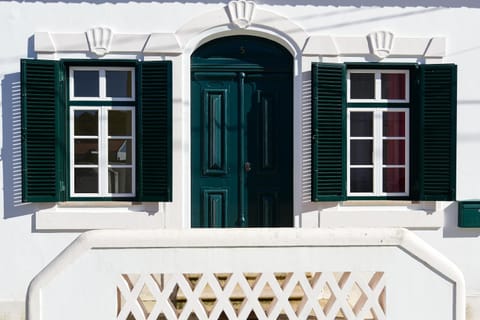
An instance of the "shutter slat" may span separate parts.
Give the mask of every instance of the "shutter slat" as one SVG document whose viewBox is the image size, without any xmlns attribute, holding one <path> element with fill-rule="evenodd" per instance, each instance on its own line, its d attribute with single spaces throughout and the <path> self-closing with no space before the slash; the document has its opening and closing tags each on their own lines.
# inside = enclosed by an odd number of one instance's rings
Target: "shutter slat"
<svg viewBox="0 0 480 320">
<path fill-rule="evenodd" d="M 23 170 L 22 185 L 23 201 L 34 202 L 51 202 L 58 201 L 61 197 L 59 187 L 61 178 L 58 170 L 60 170 L 58 150 L 59 140 L 56 122 L 56 118 L 61 91 L 58 79 L 59 69 L 59 62 L 55 61 L 29 60 L 22 60 L 21 64 L 22 92 L 22 166 Z"/>
<path fill-rule="evenodd" d="M 337 201 L 345 199 L 345 169 L 344 165 L 345 127 L 345 66 L 340 64 L 334 64 L 314 63 L 312 66 L 312 112 L 313 116 L 312 123 L 314 134 L 312 157 L 312 201 Z"/>
<path fill-rule="evenodd" d="M 424 200 L 455 200 L 456 139 L 456 65 L 421 65 L 420 69 L 421 93 L 420 99 L 421 103 L 421 118 L 420 135 L 421 139 L 420 146 L 420 198 Z"/>
<path fill-rule="evenodd" d="M 139 170 L 140 174 L 139 185 L 139 193 L 138 197 L 140 201 L 171 201 L 172 197 L 171 188 L 171 174 L 172 168 L 171 157 L 171 114 L 172 102 L 171 95 L 172 91 L 171 78 L 171 61 L 160 61 L 158 62 L 143 62 L 140 66 L 141 73 L 140 88 L 141 92 L 140 97 L 140 104 L 141 110 L 139 130 L 140 130 L 140 159 Z"/>
</svg>

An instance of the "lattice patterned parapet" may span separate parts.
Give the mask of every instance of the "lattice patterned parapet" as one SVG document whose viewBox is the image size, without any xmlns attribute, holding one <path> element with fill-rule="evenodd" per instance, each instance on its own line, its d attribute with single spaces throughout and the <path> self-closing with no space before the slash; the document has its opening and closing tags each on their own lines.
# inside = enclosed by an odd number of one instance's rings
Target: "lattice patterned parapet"
<svg viewBox="0 0 480 320">
<path fill-rule="evenodd" d="M 212 273 L 194 274 L 190 273 L 130 274 L 122 274 L 117 285 L 118 311 L 117 320 L 144 319 L 152 320 L 165 319 L 329 319 L 386 319 L 386 288 L 384 272 L 294 272 L 278 273 L 264 272 L 262 273 Z"/>
</svg>

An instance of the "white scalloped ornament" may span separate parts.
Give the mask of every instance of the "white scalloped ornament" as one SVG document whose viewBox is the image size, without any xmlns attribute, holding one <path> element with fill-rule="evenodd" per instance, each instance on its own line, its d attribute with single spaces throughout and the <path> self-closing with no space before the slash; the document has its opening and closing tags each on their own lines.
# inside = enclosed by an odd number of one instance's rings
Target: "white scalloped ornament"
<svg viewBox="0 0 480 320">
<path fill-rule="evenodd" d="M 383 59 L 389 56 L 392 50 L 393 45 L 394 41 L 394 33 L 387 31 L 377 31 L 370 33 L 367 37 L 370 45 L 371 53 L 380 59 Z"/>
<path fill-rule="evenodd" d="M 95 27 L 87 30 L 87 38 L 91 52 L 95 53 L 98 56 L 103 56 L 110 51 L 113 36 L 113 32 L 110 28 L 102 27 Z"/>
<path fill-rule="evenodd" d="M 239 28 L 247 28 L 251 24 L 256 5 L 255 1 L 240 0 L 237 0 L 228 2 L 228 11 L 230 16 L 231 22 Z"/>
</svg>

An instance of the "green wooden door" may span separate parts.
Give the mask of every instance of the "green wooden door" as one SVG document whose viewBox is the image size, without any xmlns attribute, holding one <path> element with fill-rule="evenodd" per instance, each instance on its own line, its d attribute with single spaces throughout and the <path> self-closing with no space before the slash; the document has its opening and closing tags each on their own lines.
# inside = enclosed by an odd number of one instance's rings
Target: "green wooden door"
<svg viewBox="0 0 480 320">
<path fill-rule="evenodd" d="M 191 121 L 192 227 L 198 227 L 293 226 L 292 186 L 293 182 L 292 99 L 291 56 L 278 45 L 266 40 L 250 37 L 231 37 L 218 40 L 201 48 L 192 58 L 191 109 Z M 219 60 L 217 51 L 222 51 L 221 43 L 228 50 L 239 49 L 240 56 L 232 63 L 232 53 L 227 51 Z M 215 47 L 215 64 L 211 63 L 211 57 L 207 53 L 211 44 Z M 266 47 L 270 49 L 269 58 L 267 63 L 261 59 Z M 288 54 L 287 65 L 280 59 L 275 59 L 275 54 L 284 58 Z M 202 59 L 194 59 L 200 55 Z"/>
</svg>

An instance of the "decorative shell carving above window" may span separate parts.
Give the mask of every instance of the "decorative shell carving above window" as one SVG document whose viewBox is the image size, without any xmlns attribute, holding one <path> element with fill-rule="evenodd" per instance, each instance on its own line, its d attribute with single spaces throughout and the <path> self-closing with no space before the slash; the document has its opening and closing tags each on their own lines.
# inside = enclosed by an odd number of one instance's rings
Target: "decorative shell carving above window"
<svg viewBox="0 0 480 320">
<path fill-rule="evenodd" d="M 389 56 L 392 50 L 393 45 L 394 41 L 394 33 L 387 31 L 376 31 L 371 33 L 367 36 L 370 47 L 371 53 L 380 59 L 383 59 Z"/>
<path fill-rule="evenodd" d="M 237 0 L 235 1 L 230 1 L 228 4 L 228 10 L 230 18 L 232 23 L 239 28 L 247 28 L 251 24 L 256 5 L 255 1 Z"/>
<path fill-rule="evenodd" d="M 90 51 L 98 56 L 103 56 L 110 51 L 113 35 L 113 33 L 111 29 L 104 27 L 95 27 L 87 30 L 87 38 L 89 45 Z"/>
</svg>

